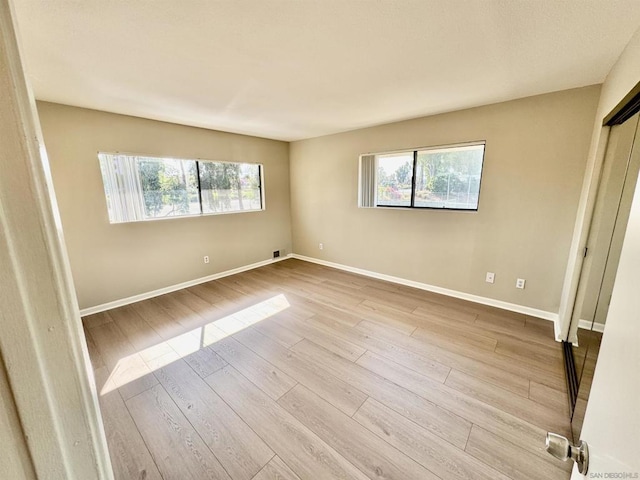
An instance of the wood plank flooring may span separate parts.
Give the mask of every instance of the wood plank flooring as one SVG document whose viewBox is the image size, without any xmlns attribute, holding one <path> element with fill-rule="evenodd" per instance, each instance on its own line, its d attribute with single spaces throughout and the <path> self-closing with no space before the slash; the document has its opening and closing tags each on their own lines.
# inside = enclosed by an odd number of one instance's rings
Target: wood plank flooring
<svg viewBox="0 0 640 480">
<path fill-rule="evenodd" d="M 448 480 L 569 479 L 571 465 L 555 460 L 543 450 L 546 430 L 570 436 L 561 348 L 554 340 L 551 322 L 446 297 L 297 260 L 288 260 L 84 318 L 84 325 L 114 472 L 118 480 L 141 479 L 314 480 L 327 479 Z"/>
</svg>

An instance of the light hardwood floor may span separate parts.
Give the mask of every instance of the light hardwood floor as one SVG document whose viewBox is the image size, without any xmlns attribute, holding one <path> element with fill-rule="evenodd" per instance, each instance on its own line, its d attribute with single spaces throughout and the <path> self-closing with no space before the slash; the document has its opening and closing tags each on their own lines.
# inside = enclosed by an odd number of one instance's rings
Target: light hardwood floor
<svg viewBox="0 0 640 480">
<path fill-rule="evenodd" d="M 84 318 L 85 331 L 96 380 L 111 459 L 117 479 L 203 479 L 264 480 L 377 479 L 400 480 L 423 479 L 549 480 L 570 478 L 570 465 L 556 461 L 543 450 L 546 430 L 570 435 L 561 348 L 553 339 L 552 323 L 292 259 Z"/>
</svg>

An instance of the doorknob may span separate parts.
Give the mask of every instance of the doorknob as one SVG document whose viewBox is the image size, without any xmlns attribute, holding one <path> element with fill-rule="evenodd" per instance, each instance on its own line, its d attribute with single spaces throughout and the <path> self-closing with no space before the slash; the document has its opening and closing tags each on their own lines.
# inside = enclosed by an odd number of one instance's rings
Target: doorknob
<svg viewBox="0 0 640 480">
<path fill-rule="evenodd" d="M 578 446 L 573 445 L 566 437 L 553 433 L 548 432 L 546 438 L 546 451 L 555 457 L 563 461 L 570 459 L 576 462 L 578 466 L 579 473 L 586 474 L 588 469 L 589 453 L 587 443 L 581 440 L 580 441 Z"/>
</svg>

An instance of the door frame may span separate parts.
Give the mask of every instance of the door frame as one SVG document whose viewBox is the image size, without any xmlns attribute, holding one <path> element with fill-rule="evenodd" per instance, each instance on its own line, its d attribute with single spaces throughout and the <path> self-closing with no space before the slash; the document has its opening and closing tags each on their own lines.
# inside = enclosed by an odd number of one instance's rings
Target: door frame
<svg viewBox="0 0 640 480">
<path fill-rule="evenodd" d="M 572 321 L 577 297 L 579 282 L 584 262 L 584 253 L 587 243 L 595 208 L 596 199 L 602 173 L 604 160 L 609 140 L 611 125 L 621 123 L 631 111 L 640 109 L 640 82 L 636 80 L 635 84 L 625 89 L 617 78 L 612 78 L 612 69 L 603 86 L 594 126 L 592 137 L 574 229 L 570 251 L 562 290 L 558 316 L 555 326 L 555 336 L 557 341 L 566 341 L 577 345 L 578 321 Z M 620 90 L 625 92 L 624 97 L 611 108 L 612 100 Z M 625 57 L 626 49 L 621 58 Z"/>
<path fill-rule="evenodd" d="M 606 150 L 596 194 L 586 245 L 584 258 L 580 273 L 574 309 L 572 313 L 571 325 L 578 324 L 578 328 L 583 328 L 584 303 L 588 294 L 594 295 L 593 282 L 597 282 L 599 287 L 590 329 L 602 332 L 603 322 L 594 328 L 597 319 L 596 315 L 602 308 L 602 291 L 605 286 L 605 277 L 611 266 L 612 254 L 616 239 L 621 242 L 620 235 L 626 228 L 628 214 L 633 196 L 630 192 L 636 187 L 638 173 L 638 158 L 630 147 L 624 165 L 617 156 L 627 151 L 620 152 L 619 147 L 624 146 L 618 138 L 615 134 L 615 125 L 611 125 Z M 635 116 L 634 125 L 629 124 L 634 140 L 638 126 L 638 120 L 636 115 L 626 118 L 625 122 L 630 121 Z M 602 211 L 609 202 L 610 208 L 615 206 L 615 215 L 609 216 L 613 211 Z M 607 228 L 596 222 L 605 222 L 613 220 L 612 224 Z M 606 247 L 606 254 L 601 248 Z"/>
<path fill-rule="evenodd" d="M 18 478 L 36 477 L 46 479 L 113 479 L 109 456 L 87 349 L 73 285 L 48 163 L 33 97 L 24 75 L 15 27 L 15 15 L 9 0 L 0 0 L 0 112 L 0 137 L 2 141 L 0 160 L 4 173 L 0 178 L 0 299 L 1 305 L 0 353 L 14 406 L 33 470 L 30 475 L 27 467 Z M 13 438 L 14 445 L 19 445 L 23 439 Z"/>
</svg>

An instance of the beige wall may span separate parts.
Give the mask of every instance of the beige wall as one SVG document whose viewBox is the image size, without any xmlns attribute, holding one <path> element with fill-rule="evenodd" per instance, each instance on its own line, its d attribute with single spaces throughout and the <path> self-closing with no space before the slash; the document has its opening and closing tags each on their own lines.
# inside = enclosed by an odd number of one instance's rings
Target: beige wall
<svg viewBox="0 0 640 480">
<path fill-rule="evenodd" d="M 288 143 L 190 127 L 48 103 L 37 103 L 51 168 L 80 308 L 90 307 L 271 258 L 275 249 L 291 253 L 291 236 L 289 194 Z M 109 221 L 97 155 L 98 151 L 116 151 L 154 155 L 242 162 L 262 163 L 264 167 L 266 210 L 261 212 L 185 218 L 112 225 Z M 203 264 L 203 255 L 210 255 L 210 264 Z"/>
<path fill-rule="evenodd" d="M 456 112 L 295 142 L 290 145 L 293 247 L 295 253 L 551 312 L 558 311 L 563 280 L 600 89 L 597 85 Z M 486 139 L 486 153 L 478 212 L 423 210 L 357 209 L 358 157 L 361 153 L 464 142 Z M 486 271 L 496 272 L 495 285 L 484 283 Z M 527 279 L 526 290 L 515 289 L 516 277 Z M 324 250 L 319 250 L 318 242 L 324 243 Z"/>
<path fill-rule="evenodd" d="M 640 29 L 638 29 L 633 36 L 608 74 L 602 86 L 602 91 L 598 109 L 598 120 L 604 119 L 613 109 L 633 88 L 640 80 Z"/>
</svg>

